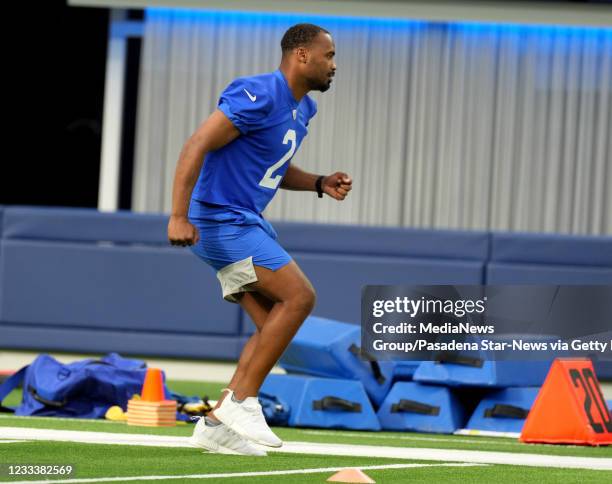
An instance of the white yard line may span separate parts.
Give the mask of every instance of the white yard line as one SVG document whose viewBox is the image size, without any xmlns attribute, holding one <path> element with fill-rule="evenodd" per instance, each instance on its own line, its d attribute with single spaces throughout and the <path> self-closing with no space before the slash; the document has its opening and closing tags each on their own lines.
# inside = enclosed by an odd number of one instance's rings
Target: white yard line
<svg viewBox="0 0 612 484">
<path fill-rule="evenodd" d="M 301 442 L 285 442 L 282 448 L 266 450 L 286 453 L 388 458 L 450 462 L 460 462 L 484 464 L 503 464 L 540 467 L 573 468 L 604 470 L 612 470 L 612 459 L 608 458 L 582 457 L 499 452 L 464 450 L 399 447 Z M 115 444 L 172 447 L 189 447 L 186 437 L 133 434 L 123 434 L 100 432 L 73 431 L 11 427 L 0 427 L 0 434 L 7 439 L 43 440 L 104 444 Z"/>
<path fill-rule="evenodd" d="M 9 482 L 12 484 L 46 484 L 71 483 L 121 482 L 145 480 L 197 479 L 226 478 L 245 477 L 274 476 L 337 472 L 348 467 L 328 467 L 325 468 L 293 469 L 289 470 L 269 471 L 230 473 L 202 474 L 180 475 L 152 476 L 144 476 L 104 478 L 62 479 L 44 480 L 34 481 L 30 480 L 24 481 L 0 481 L 0 483 Z M 427 467 L 467 467 L 478 466 L 481 464 L 467 464 L 463 463 L 457 464 L 395 464 L 354 467 L 363 470 L 373 470 L 396 469 Z"/>
<path fill-rule="evenodd" d="M 19 443 L 26 442 L 23 440 L 10 440 L 0 439 L 0 444 L 13 443 Z"/>
</svg>

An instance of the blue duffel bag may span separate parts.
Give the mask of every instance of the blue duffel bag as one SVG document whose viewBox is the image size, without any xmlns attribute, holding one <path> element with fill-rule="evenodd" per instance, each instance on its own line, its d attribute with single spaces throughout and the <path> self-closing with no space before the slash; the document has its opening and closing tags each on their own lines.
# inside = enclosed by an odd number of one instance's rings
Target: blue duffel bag
<svg viewBox="0 0 612 484">
<path fill-rule="evenodd" d="M 15 415 L 24 416 L 46 416 L 84 418 L 103 418 L 109 407 L 117 405 L 126 410 L 128 401 L 135 394 L 140 394 L 147 370 L 146 363 L 142 361 L 126 359 L 115 353 L 111 353 L 99 359 L 87 359 L 67 364 L 62 364 L 48 354 L 41 354 L 30 364 L 9 377 L 0 387 L 0 403 L 15 388 L 21 384 L 23 388 L 22 403 L 14 409 L 4 407 L 4 411 L 14 411 Z M 170 395 L 169 390 L 165 387 L 166 396 Z"/>
</svg>

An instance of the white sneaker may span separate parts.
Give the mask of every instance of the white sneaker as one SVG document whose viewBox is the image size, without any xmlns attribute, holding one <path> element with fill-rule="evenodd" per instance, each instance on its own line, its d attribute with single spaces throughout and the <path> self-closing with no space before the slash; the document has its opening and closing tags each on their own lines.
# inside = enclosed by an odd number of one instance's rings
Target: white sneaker
<svg viewBox="0 0 612 484">
<path fill-rule="evenodd" d="M 196 424 L 192 435 L 189 439 L 189 444 L 194 447 L 202 448 L 215 453 L 260 456 L 265 456 L 268 454 L 263 450 L 258 448 L 250 443 L 234 432 L 222 423 L 215 426 L 206 425 L 204 417 L 201 417 Z"/>
<path fill-rule="evenodd" d="M 282 442 L 271 430 L 267 424 L 257 397 L 247 397 L 241 404 L 233 400 L 233 393 L 231 390 L 226 396 L 219 407 L 214 410 L 214 416 L 232 430 L 244 438 L 259 444 L 271 447 L 282 447 Z"/>
</svg>

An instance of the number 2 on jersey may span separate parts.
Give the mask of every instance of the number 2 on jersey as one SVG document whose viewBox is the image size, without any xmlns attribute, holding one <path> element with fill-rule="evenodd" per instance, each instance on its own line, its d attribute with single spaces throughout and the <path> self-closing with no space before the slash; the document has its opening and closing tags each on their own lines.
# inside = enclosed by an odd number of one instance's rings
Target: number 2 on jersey
<svg viewBox="0 0 612 484">
<path fill-rule="evenodd" d="M 282 175 L 272 176 L 275 171 L 282 167 L 285 163 L 291 159 L 296 149 L 296 131 L 290 128 L 286 133 L 283 140 L 284 145 L 291 143 L 291 147 L 280 160 L 269 167 L 264 176 L 259 183 L 259 185 L 272 189 L 276 189 L 282 179 Z"/>
</svg>

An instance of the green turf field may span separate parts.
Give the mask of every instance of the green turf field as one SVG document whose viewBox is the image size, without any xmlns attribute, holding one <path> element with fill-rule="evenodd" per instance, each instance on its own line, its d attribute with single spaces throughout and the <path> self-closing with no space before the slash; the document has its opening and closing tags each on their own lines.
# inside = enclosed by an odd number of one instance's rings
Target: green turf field
<svg viewBox="0 0 612 484">
<path fill-rule="evenodd" d="M 60 479 L 70 483 L 85 479 L 89 482 L 105 482 L 104 478 L 116 478 L 112 482 L 236 482 L 322 483 L 335 472 L 334 468 L 359 467 L 377 482 L 384 483 L 422 482 L 441 483 L 501 482 L 584 483 L 612 482 L 612 471 L 550 467 L 536 467 L 500 464 L 477 465 L 407 458 L 391 458 L 350 455 L 346 456 L 309 453 L 270 452 L 268 457 L 250 457 L 209 454 L 194 448 L 84 443 L 70 441 L 28 440 L 17 442 L 1 442 L 9 428 L 65 430 L 115 434 L 119 437 L 140 434 L 173 438 L 191 436 L 192 426 L 188 424 L 170 428 L 139 428 L 116 422 L 32 417 L 15 417 L 9 414 L 0 414 L 0 482 L 39 481 Z M 523 444 L 511 439 L 389 432 L 363 432 L 276 428 L 275 432 L 287 443 L 307 443 L 344 444 L 385 448 L 437 449 L 500 452 L 505 455 L 518 453 L 542 456 L 558 456 L 562 460 L 570 456 L 597 458 L 597 462 L 612 461 L 612 447 L 600 448 Z M 72 475 L 53 478 L 38 476 L 11 476 L 7 474 L 7 464 L 72 465 L 76 469 Z M 222 385 L 191 382 L 169 382 L 170 389 L 180 393 L 216 397 Z M 387 466 L 391 464 L 420 465 L 401 468 L 367 469 L 368 466 Z M 18 403 L 19 395 L 16 391 L 4 404 L 11 405 Z M 264 473 L 264 475 L 247 475 L 243 473 Z"/>
</svg>

